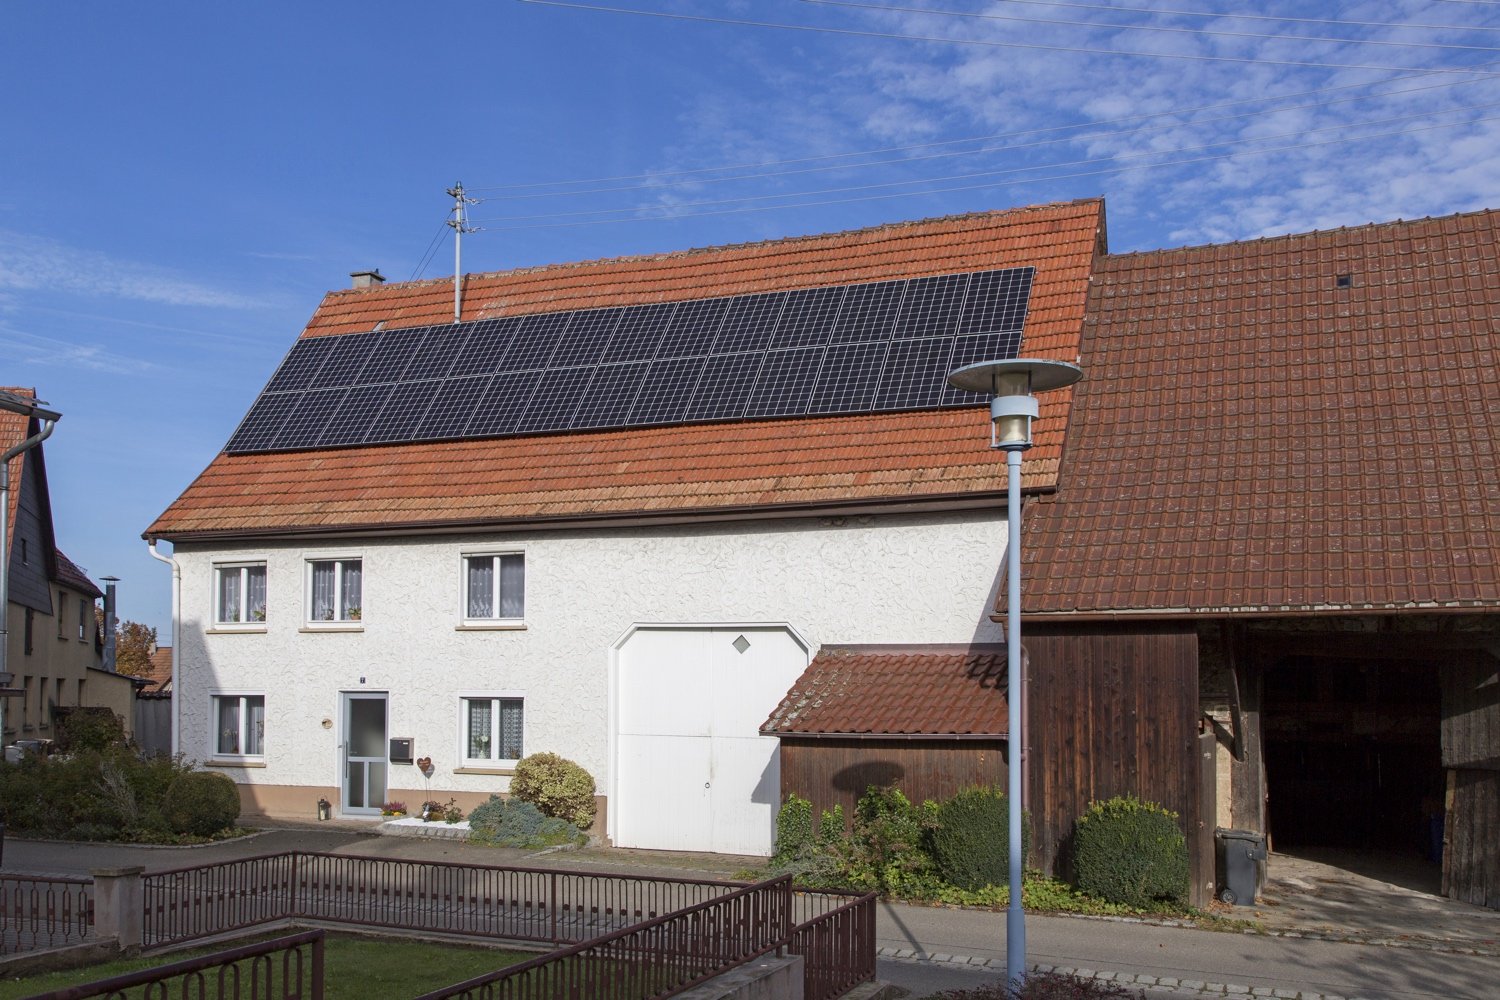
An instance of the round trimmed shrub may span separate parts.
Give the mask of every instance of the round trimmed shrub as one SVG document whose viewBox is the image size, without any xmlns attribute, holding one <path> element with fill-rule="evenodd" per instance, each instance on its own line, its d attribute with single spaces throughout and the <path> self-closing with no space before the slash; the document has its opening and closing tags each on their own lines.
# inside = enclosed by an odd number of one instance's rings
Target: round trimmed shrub
<svg viewBox="0 0 1500 1000">
<path fill-rule="evenodd" d="M 162 805 L 162 817 L 173 832 L 208 837 L 232 826 L 240 814 L 240 797 L 235 783 L 226 776 L 215 772 L 194 771 L 180 774 L 167 788 Z"/>
<path fill-rule="evenodd" d="M 510 788 L 511 795 L 523 801 L 533 803 L 544 815 L 565 820 L 582 830 L 591 826 L 595 816 L 595 783 L 591 775 L 579 765 L 554 753 L 544 752 L 531 755 L 518 762 Z"/>
<path fill-rule="evenodd" d="M 544 816 L 535 804 L 514 798 L 506 799 L 493 795 L 469 814 L 470 838 L 474 842 L 499 846 L 533 849 L 568 844 L 578 845 L 586 839 L 574 825 L 560 818 Z"/>
<path fill-rule="evenodd" d="M 1098 898 L 1139 908 L 1149 908 L 1162 902 L 1185 904 L 1189 888 L 1189 856 L 1184 834 L 1178 824 L 1178 815 L 1154 803 L 1142 802 L 1131 795 L 1093 803 L 1087 813 L 1076 821 L 1074 859 L 1077 888 Z"/>
<path fill-rule="evenodd" d="M 941 877 L 950 884 L 965 890 L 978 890 L 990 885 L 1005 885 L 1009 875 L 1009 803 L 1005 793 L 996 788 L 976 787 L 961 791 L 937 806 L 931 836 L 931 852 Z M 1029 817 L 1023 814 L 1021 855 L 1023 866 L 1030 850 Z"/>
</svg>

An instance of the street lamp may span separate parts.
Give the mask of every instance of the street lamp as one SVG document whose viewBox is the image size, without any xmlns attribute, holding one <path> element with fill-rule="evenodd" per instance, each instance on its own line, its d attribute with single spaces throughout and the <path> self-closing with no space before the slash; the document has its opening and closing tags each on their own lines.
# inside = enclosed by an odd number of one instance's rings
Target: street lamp
<svg viewBox="0 0 1500 1000">
<path fill-rule="evenodd" d="M 1022 795 L 1021 748 L 1023 740 L 1020 622 L 1021 465 L 1023 452 L 1032 446 L 1031 424 L 1040 412 L 1034 393 L 1062 388 L 1077 382 L 1083 376 L 1080 367 L 1065 362 L 1037 359 L 1010 359 L 971 364 L 949 374 L 948 382 L 958 390 L 991 393 L 992 448 L 1005 450 L 1007 469 L 1007 604 L 1006 627 L 1008 725 L 1007 775 L 1009 891 L 1006 950 L 1007 982 L 1018 987 L 1025 972 L 1025 928 L 1022 901 Z"/>
<path fill-rule="evenodd" d="M 10 463 L 13 458 L 38 445 L 50 435 L 60 414 L 46 408 L 42 401 L 0 389 L 0 410 L 17 413 L 27 417 L 26 431 L 30 428 L 29 418 L 34 417 L 41 422 L 41 430 L 4 451 L 0 458 L 0 687 L 8 687 L 13 680 L 8 670 L 8 617 L 9 613 L 8 580 L 9 557 L 7 549 L 9 537 L 9 515 Z M 4 697 L 0 697 L 0 747 L 4 741 Z"/>
</svg>

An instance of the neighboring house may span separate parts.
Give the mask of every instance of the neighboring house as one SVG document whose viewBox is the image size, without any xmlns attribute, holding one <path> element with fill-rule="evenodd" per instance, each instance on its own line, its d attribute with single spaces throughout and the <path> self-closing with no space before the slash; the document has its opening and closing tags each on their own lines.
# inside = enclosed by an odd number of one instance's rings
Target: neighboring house
<svg viewBox="0 0 1500 1000">
<path fill-rule="evenodd" d="M 57 739 L 57 714 L 77 706 L 108 708 L 121 717 L 128 731 L 133 720 L 131 680 L 102 669 L 100 643 L 95 620 L 95 603 L 103 594 L 87 575 L 56 547 L 43 444 L 26 450 L 11 460 L 7 552 L 9 564 L 7 669 L 13 678 L 4 713 L 4 741 Z M 17 413 L 0 410 L 0 452 L 39 431 L 37 420 Z M 9 392 L 35 399 L 31 389 L 9 388 Z"/>
<path fill-rule="evenodd" d="M 1276 847 L 1321 846 L 1442 854 L 1445 894 L 1500 907 L 1500 440 L 1500 212 L 1476 213 L 1219 245 L 1102 257 L 1092 282 L 1082 360 L 1087 373 L 1075 396 L 1059 488 L 1028 506 L 1024 532 L 1026 644 L 1031 659 L 1031 788 L 1041 844 L 1061 836 L 1074 814 L 1057 806 L 1075 796 L 1080 774 L 1055 772 L 1110 727 L 1129 727 L 1148 767 L 1176 769 L 1184 782 L 1174 807 L 1193 817 L 1199 857 L 1211 856 L 1214 825 L 1267 832 Z M 1122 665 L 1117 696 L 1088 703 L 1053 679 L 1074 669 L 1083 645 Z M 1150 678 L 1178 677 L 1191 696 L 1175 712 L 1167 700 L 1139 713 L 1130 685 L 1148 681 L 1128 665 L 1143 642 L 1156 647 Z M 1089 796 L 1135 791 L 1127 775 L 1094 773 Z M 1202 727 L 1203 768 L 1182 760 L 1181 733 Z"/>
<path fill-rule="evenodd" d="M 457 799 L 466 807 L 507 788 L 518 757 L 551 750 L 581 762 L 598 780 L 604 832 L 619 846 L 768 853 L 782 785 L 777 741 L 758 730 L 819 649 L 828 644 L 975 644 L 1001 640 L 990 617 L 1005 543 L 1004 464 L 989 447 L 986 401 L 947 389 L 946 373 L 963 364 L 1016 353 L 1076 361 L 1090 273 L 1103 247 L 1103 203 L 1093 200 L 737 246 L 465 276 L 458 324 L 451 279 L 330 292 L 226 448 L 145 534 L 170 541 L 181 574 L 175 694 L 180 750 L 232 776 L 250 810 L 310 817 L 320 796 L 348 815 L 376 815 L 383 800 Z M 1049 394 L 1023 472 L 1030 493 L 1054 487 L 1071 393 Z"/>
<path fill-rule="evenodd" d="M 173 671 L 172 647 L 162 646 L 152 646 L 150 651 L 148 671 L 137 678 L 139 692 L 148 695 L 169 695 L 172 689 Z"/>
</svg>

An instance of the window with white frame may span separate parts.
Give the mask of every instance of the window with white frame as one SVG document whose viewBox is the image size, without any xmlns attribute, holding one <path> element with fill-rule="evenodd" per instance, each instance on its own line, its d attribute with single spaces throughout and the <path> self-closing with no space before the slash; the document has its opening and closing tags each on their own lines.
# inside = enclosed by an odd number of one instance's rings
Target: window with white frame
<svg viewBox="0 0 1500 1000">
<path fill-rule="evenodd" d="M 91 628 L 97 629 L 97 624 L 94 620 L 93 603 L 81 597 L 78 602 L 79 616 L 79 641 L 86 641 L 89 637 L 89 632 Z"/>
<path fill-rule="evenodd" d="M 462 754 L 465 763 L 472 765 L 491 765 L 516 762 L 523 756 L 524 698 L 518 694 L 499 695 L 472 695 L 461 698 Z"/>
<path fill-rule="evenodd" d="M 263 624 L 266 620 L 267 576 L 265 563 L 215 565 L 215 621 L 220 624 L 244 625 Z"/>
<path fill-rule="evenodd" d="M 358 557 L 345 559 L 313 560 L 308 562 L 308 621 L 313 624 L 358 622 L 362 620 L 362 562 Z"/>
<path fill-rule="evenodd" d="M 520 622 L 525 616 L 525 557 L 523 553 L 488 553 L 465 555 L 463 561 L 464 592 L 463 596 L 464 620 L 471 623 Z"/>
<path fill-rule="evenodd" d="M 214 722 L 213 755 L 217 757 L 264 757 L 265 699 L 263 695 L 235 695 L 221 694 L 213 696 L 212 710 Z"/>
</svg>

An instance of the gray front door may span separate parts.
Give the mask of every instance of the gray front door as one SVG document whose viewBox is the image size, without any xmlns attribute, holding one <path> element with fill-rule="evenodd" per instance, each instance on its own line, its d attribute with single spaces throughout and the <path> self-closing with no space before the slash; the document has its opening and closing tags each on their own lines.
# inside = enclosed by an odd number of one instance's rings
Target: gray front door
<svg viewBox="0 0 1500 1000">
<path fill-rule="evenodd" d="M 386 737 L 387 727 L 386 714 L 387 698 L 385 694 L 345 693 L 343 761 L 343 812 L 351 814 L 379 814 L 386 799 L 388 762 Z"/>
</svg>

